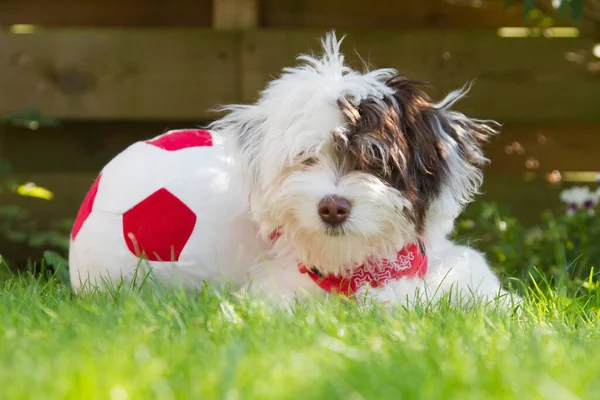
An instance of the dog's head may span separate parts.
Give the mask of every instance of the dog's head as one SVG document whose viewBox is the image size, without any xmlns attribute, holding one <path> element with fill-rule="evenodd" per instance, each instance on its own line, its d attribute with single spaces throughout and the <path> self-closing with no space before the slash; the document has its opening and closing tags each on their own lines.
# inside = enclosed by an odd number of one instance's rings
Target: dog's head
<svg viewBox="0 0 600 400">
<path fill-rule="evenodd" d="M 305 55 L 298 58 L 304 63 L 294 68 L 286 68 L 279 78 L 270 82 L 255 104 L 224 107 L 230 113 L 212 125 L 213 129 L 234 137 L 236 160 L 251 193 L 251 209 L 265 238 L 280 226 L 284 235 L 278 241 L 277 250 L 292 252 L 299 261 L 327 270 L 362 262 L 368 257 L 389 257 L 409 242 L 430 243 L 448 234 L 457 215 L 478 191 L 482 180 L 481 165 L 487 161 L 481 150 L 482 143 L 495 131 L 490 124 L 450 110 L 451 106 L 467 92 L 463 89 L 454 91 L 439 103 L 433 103 L 417 83 L 399 75 L 393 69 L 379 69 L 361 74 L 345 65 L 338 40 L 331 33 L 323 40 L 324 54 L 321 58 Z"/>
</svg>

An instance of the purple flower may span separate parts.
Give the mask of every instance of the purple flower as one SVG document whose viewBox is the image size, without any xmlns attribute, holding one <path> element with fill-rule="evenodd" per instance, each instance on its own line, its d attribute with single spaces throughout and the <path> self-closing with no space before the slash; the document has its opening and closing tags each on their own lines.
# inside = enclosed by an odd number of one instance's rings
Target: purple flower
<svg viewBox="0 0 600 400">
<path fill-rule="evenodd" d="M 583 207 L 586 209 L 590 209 L 595 207 L 596 205 L 595 201 L 593 199 L 589 199 L 585 201 L 584 200 Z"/>
<path fill-rule="evenodd" d="M 576 186 L 562 191 L 560 195 L 561 201 L 567 204 L 567 214 L 572 215 L 581 209 L 588 212 L 592 216 L 594 208 L 597 206 L 600 196 L 600 189 L 594 192 L 590 191 L 589 187 L 583 186 L 580 187 Z"/>
<path fill-rule="evenodd" d="M 567 215 L 573 215 L 577 211 L 578 207 L 576 203 L 569 203 L 567 206 L 567 212 L 566 210 Z"/>
</svg>

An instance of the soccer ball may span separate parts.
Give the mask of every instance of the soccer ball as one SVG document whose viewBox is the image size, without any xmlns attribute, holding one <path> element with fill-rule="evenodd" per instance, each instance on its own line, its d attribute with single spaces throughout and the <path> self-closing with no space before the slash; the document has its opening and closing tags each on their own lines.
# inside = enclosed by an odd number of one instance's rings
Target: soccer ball
<svg viewBox="0 0 600 400">
<path fill-rule="evenodd" d="M 94 285 L 113 284 L 121 279 L 142 281 L 154 275 L 162 282 L 180 284 L 186 287 L 199 287 L 204 280 L 218 280 L 222 276 L 226 276 L 238 283 L 244 278 L 237 271 L 243 251 L 223 251 L 217 247 L 223 242 L 219 237 L 237 238 L 256 229 L 248 224 L 239 226 L 234 230 L 219 224 L 221 216 L 214 210 L 222 210 L 229 214 L 248 215 L 247 210 L 241 209 L 239 200 L 222 194 L 232 192 L 228 171 L 230 161 L 217 137 L 207 130 L 173 130 L 149 140 L 135 143 L 116 156 L 103 168 L 85 197 L 77 214 L 71 233 L 69 256 L 70 279 L 73 287 L 78 290 L 88 283 Z M 218 253 L 232 259 L 216 259 Z"/>
</svg>

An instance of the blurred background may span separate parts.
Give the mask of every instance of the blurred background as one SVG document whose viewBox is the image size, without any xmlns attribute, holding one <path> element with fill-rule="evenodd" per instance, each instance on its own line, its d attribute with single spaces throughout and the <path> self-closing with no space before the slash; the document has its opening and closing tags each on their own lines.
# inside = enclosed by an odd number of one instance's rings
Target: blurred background
<svg viewBox="0 0 600 400">
<path fill-rule="evenodd" d="M 476 82 L 469 96 L 456 107 L 470 116 L 496 120 L 503 123 L 502 133 L 485 149 L 491 161 L 480 201 L 493 202 L 506 208 L 523 224 L 536 224 L 543 210 L 564 211 L 558 194 L 569 185 L 595 184 L 600 166 L 600 0 L 387 0 L 21 0 L 0 0 L 0 255 L 16 264 L 40 257 L 45 250 L 48 261 L 65 253 L 70 225 L 86 192 L 103 165 L 131 143 L 157 135 L 168 129 L 199 126 L 220 116 L 208 110 L 219 103 L 251 102 L 265 83 L 285 66 L 294 64 L 297 53 L 319 49 L 318 40 L 329 28 L 348 35 L 343 45 L 350 63 L 360 68 L 361 58 L 374 67 L 394 67 L 410 77 L 432 82 L 431 96 L 436 99 L 471 80 Z"/>
</svg>

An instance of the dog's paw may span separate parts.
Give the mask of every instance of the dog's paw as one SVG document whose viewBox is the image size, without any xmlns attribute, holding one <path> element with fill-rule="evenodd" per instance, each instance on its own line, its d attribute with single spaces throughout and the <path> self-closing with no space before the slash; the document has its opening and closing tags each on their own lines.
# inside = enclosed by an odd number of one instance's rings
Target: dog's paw
<svg viewBox="0 0 600 400">
<path fill-rule="evenodd" d="M 356 291 L 355 296 L 360 308 L 364 308 L 374 306 L 378 308 L 382 308 L 390 312 L 397 300 L 395 292 L 388 286 L 375 288 L 367 286 L 363 286 Z"/>
</svg>

